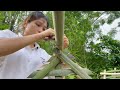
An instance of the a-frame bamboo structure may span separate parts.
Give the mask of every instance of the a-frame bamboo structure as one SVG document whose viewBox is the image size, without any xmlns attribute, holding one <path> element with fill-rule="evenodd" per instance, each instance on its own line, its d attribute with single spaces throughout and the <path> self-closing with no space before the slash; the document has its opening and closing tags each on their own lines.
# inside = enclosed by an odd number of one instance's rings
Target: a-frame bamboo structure
<svg viewBox="0 0 120 90">
<path fill-rule="evenodd" d="M 63 51 L 63 42 L 64 28 L 65 12 L 63 11 L 55 11 L 51 12 L 53 13 L 53 21 L 55 32 L 55 38 L 56 44 L 55 53 L 54 51 L 55 55 L 52 56 L 49 61 L 51 61 L 49 62 L 51 63 L 44 67 L 44 68 L 33 75 L 32 79 L 42 79 L 46 76 L 64 76 L 68 74 L 74 73 L 74 74 L 78 75 L 79 78 L 84 79 L 92 79 L 85 70 L 76 63 L 75 63 L 68 57 L 67 56 Z M 56 66 L 60 65 L 61 61 L 66 63 L 66 64 L 70 66 L 71 69 L 56 69 L 55 70 Z"/>
</svg>

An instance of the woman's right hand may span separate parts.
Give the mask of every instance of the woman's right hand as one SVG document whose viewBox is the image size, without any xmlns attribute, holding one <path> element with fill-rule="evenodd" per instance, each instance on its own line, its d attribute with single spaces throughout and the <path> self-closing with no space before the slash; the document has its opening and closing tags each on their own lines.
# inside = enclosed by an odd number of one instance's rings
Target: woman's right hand
<svg viewBox="0 0 120 90">
<path fill-rule="evenodd" d="M 48 29 L 42 32 L 44 35 L 45 40 L 47 37 L 47 39 L 51 38 L 55 36 L 55 30 L 51 28 Z"/>
</svg>

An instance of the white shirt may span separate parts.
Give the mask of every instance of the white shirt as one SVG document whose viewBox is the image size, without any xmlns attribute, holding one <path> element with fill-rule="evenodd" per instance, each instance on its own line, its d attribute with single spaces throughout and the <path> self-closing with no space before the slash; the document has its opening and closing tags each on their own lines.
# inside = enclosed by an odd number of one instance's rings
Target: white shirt
<svg viewBox="0 0 120 90">
<path fill-rule="evenodd" d="M 31 47 L 27 46 L 14 53 L 4 56 L 0 57 L 0 79 L 25 79 L 32 73 L 37 70 L 49 60 L 51 56 L 43 49 L 41 48 L 40 47 L 37 43 L 35 43 L 35 47 L 33 48 L 29 48 Z M 2 30 L 4 31 L 0 31 L 0 38 L 9 38 L 20 37 L 20 36 L 16 34 L 9 30 Z"/>
</svg>

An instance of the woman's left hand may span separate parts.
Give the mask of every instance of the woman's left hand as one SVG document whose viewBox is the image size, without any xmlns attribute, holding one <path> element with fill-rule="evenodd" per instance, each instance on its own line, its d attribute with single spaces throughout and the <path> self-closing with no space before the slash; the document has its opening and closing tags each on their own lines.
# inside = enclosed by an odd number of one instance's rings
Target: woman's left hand
<svg viewBox="0 0 120 90">
<path fill-rule="evenodd" d="M 64 49 L 68 47 L 69 46 L 69 42 L 68 38 L 64 35 L 63 39 L 64 37 L 63 42 L 64 42 L 63 47 Z"/>
</svg>

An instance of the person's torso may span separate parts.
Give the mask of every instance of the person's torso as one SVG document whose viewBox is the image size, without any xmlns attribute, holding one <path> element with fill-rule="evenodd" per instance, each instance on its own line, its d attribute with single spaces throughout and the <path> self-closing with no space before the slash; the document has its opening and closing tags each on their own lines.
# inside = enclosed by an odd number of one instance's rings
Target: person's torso
<svg viewBox="0 0 120 90">
<path fill-rule="evenodd" d="M 48 60 L 49 60 L 50 56 L 51 55 L 47 54 L 47 52 L 39 47 L 38 48 L 38 44 L 37 43 L 35 48 L 31 48 L 28 46 L 24 47 L 26 48 L 21 49 L 18 51 L 9 55 L 5 56 L 4 61 L 1 61 L 0 64 L 1 64 L 0 69 L 0 78 L 3 79 L 23 79 L 27 78 L 30 74 L 39 68 Z"/>
</svg>

